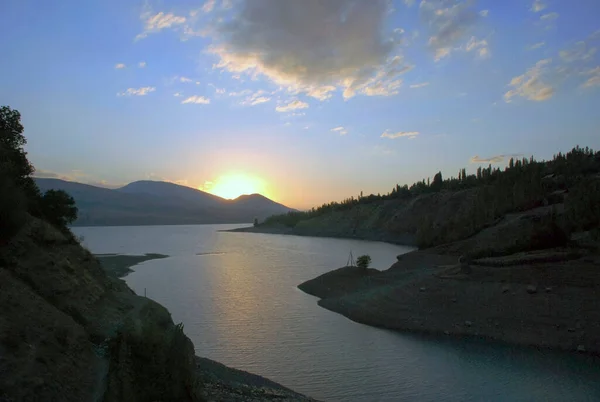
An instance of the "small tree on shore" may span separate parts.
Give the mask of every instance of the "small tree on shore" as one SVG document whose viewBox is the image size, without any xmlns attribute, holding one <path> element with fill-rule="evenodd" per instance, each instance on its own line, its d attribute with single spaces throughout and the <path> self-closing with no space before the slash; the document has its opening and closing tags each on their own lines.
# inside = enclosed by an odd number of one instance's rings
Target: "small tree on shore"
<svg viewBox="0 0 600 402">
<path fill-rule="evenodd" d="M 256 217 L 254 220 L 254 227 L 257 227 L 259 224 L 258 220 Z"/>
<path fill-rule="evenodd" d="M 362 255 L 357 258 L 356 263 L 358 267 L 364 270 L 367 270 L 369 267 L 371 263 L 371 257 L 368 255 Z"/>
</svg>

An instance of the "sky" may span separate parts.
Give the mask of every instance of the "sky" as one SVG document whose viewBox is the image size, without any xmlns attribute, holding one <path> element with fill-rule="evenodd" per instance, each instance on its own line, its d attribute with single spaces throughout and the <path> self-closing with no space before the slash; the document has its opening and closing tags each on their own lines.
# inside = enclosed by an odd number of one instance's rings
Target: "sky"
<svg viewBox="0 0 600 402">
<path fill-rule="evenodd" d="M 395 184 L 410 184 L 441 171 L 444 176 L 456 175 L 460 167 L 472 172 L 483 163 L 504 166 L 512 154 L 545 159 L 578 145 L 600 149 L 600 1 L 594 0 L 183 0 L 166 1 L 108 0 L 1 0 L 0 5 L 0 103 L 21 111 L 27 142 L 26 150 L 40 177 L 55 177 L 114 188 L 136 180 L 165 180 L 230 197 L 255 191 L 292 207 L 307 208 L 361 193 L 387 193 Z"/>
</svg>

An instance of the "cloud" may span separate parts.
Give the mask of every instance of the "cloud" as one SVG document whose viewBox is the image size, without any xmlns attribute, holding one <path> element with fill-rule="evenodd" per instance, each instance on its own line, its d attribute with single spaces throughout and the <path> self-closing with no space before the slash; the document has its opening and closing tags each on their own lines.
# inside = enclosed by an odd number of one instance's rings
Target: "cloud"
<svg viewBox="0 0 600 402">
<path fill-rule="evenodd" d="M 483 39 L 478 41 L 476 37 L 472 36 L 468 42 L 465 49 L 468 52 L 474 51 L 478 54 L 480 58 L 486 58 L 491 56 L 489 49 L 487 40 Z"/>
<path fill-rule="evenodd" d="M 305 102 L 299 100 L 295 100 L 283 106 L 277 106 L 276 109 L 277 112 L 288 112 L 296 110 L 305 109 L 309 107 L 309 105 Z"/>
<path fill-rule="evenodd" d="M 96 180 L 92 178 L 87 174 L 80 170 L 72 170 L 68 173 L 64 174 L 62 173 L 58 173 L 41 169 L 36 169 L 34 173 L 33 172 L 33 177 L 40 178 L 58 179 L 61 180 L 82 183 L 98 187 L 112 188 L 112 189 L 124 186 L 120 184 L 111 183 L 105 180 Z"/>
<path fill-rule="evenodd" d="M 582 73 L 586 75 L 592 76 L 586 80 L 582 85 L 583 88 L 589 88 L 596 87 L 600 86 L 600 66 L 599 66 Z"/>
<path fill-rule="evenodd" d="M 508 86 L 514 87 L 504 95 L 504 98 L 507 103 L 511 101 L 513 97 L 518 96 L 534 101 L 544 101 L 550 99 L 553 95 L 555 91 L 553 87 L 542 80 L 545 71 L 545 67 L 553 60 L 549 59 L 545 59 L 537 62 L 535 66 L 531 68 L 524 74 L 513 78 Z"/>
<path fill-rule="evenodd" d="M 415 0 L 404 0 L 404 4 L 408 7 L 412 7 L 415 3 Z"/>
<path fill-rule="evenodd" d="M 540 20 L 545 21 L 553 21 L 559 18 L 559 14 L 555 12 L 551 12 L 553 13 L 548 13 L 541 16 L 540 19 Z"/>
<path fill-rule="evenodd" d="M 523 155 L 521 154 L 511 154 L 503 155 L 505 154 L 501 155 L 498 155 L 487 158 L 482 158 L 476 155 L 470 159 L 470 163 L 477 164 L 484 164 L 482 163 L 490 164 L 488 163 L 495 164 L 502 163 L 507 158 L 517 157 L 521 157 Z"/>
<path fill-rule="evenodd" d="M 115 65 L 115 69 L 122 69 L 126 68 L 126 65 L 122 63 L 119 63 Z"/>
<path fill-rule="evenodd" d="M 387 96 L 396 94 L 400 85 L 399 76 L 407 70 L 402 70 L 404 59 L 400 53 L 398 36 L 392 37 L 392 32 L 387 32 L 388 0 L 357 1 L 353 0 L 334 0 L 328 1 L 314 0 L 292 1 L 270 0 L 246 0 L 236 3 L 240 5 L 232 10 L 232 16 L 215 25 L 212 34 L 214 44 L 209 50 L 219 59 L 214 67 L 235 74 L 245 73 L 255 77 L 265 77 L 276 84 L 295 93 L 302 93 L 320 100 L 328 99 L 335 90 L 340 90 L 345 99 L 358 95 L 375 96 Z"/>
<path fill-rule="evenodd" d="M 547 6 L 546 4 L 541 1 L 543 0 L 535 0 L 530 10 L 536 13 L 541 11 L 545 9 Z"/>
<path fill-rule="evenodd" d="M 175 97 L 180 97 L 184 95 L 180 92 L 177 92 L 172 95 Z"/>
<path fill-rule="evenodd" d="M 468 32 L 481 16 L 475 9 L 475 2 L 470 0 L 422 0 L 420 4 L 420 9 L 421 17 L 424 22 L 430 28 L 429 46 L 434 52 L 434 59 L 438 61 L 450 55 L 454 47 L 466 36 Z"/>
<path fill-rule="evenodd" d="M 532 45 L 527 49 L 532 50 L 538 49 L 546 45 L 544 41 L 541 42 L 539 42 Z"/>
<path fill-rule="evenodd" d="M 394 139 L 405 137 L 408 137 L 409 139 L 413 139 L 417 137 L 420 133 L 415 131 L 411 132 L 396 132 L 394 133 L 387 130 L 379 137 L 383 138 Z"/>
<path fill-rule="evenodd" d="M 205 104 L 210 104 L 210 99 L 207 98 L 203 96 L 199 96 L 195 95 L 187 98 L 182 101 L 181 104 L 202 104 L 207 105 Z"/>
<path fill-rule="evenodd" d="M 568 63 L 579 61 L 586 61 L 591 59 L 597 52 L 597 48 L 590 46 L 588 41 L 580 41 L 576 43 L 569 49 L 559 51 L 559 55 L 562 60 Z"/>
<path fill-rule="evenodd" d="M 117 96 L 143 96 L 147 95 L 151 92 L 153 92 L 157 89 L 155 87 L 147 86 L 148 87 L 134 88 L 129 88 L 125 91 L 118 93 Z"/>
<path fill-rule="evenodd" d="M 144 61 L 142 61 L 138 63 L 138 67 L 141 68 L 145 68 L 147 65 L 148 64 Z"/>
<path fill-rule="evenodd" d="M 202 11 L 205 13 L 209 13 L 213 11 L 215 7 L 216 1 L 214 0 L 207 0 L 202 7 Z"/>
<path fill-rule="evenodd" d="M 193 81 L 192 79 L 184 76 L 181 76 L 177 78 L 181 83 L 189 83 Z"/>
<path fill-rule="evenodd" d="M 425 87 L 431 84 L 428 82 L 421 82 L 423 83 L 414 84 L 410 85 L 410 88 L 414 88 L 412 89 Z"/>
<path fill-rule="evenodd" d="M 489 14 L 489 10 L 481 10 L 479 13 L 480 16 L 483 17 L 487 17 Z"/>
<path fill-rule="evenodd" d="M 268 102 L 272 99 L 271 98 L 263 95 L 267 94 L 266 93 L 266 92 L 262 90 L 260 90 L 246 97 L 241 103 L 242 105 L 253 106 Z"/>
<path fill-rule="evenodd" d="M 152 33 L 157 33 L 165 29 L 166 29 L 182 26 L 186 21 L 186 17 L 180 16 L 170 13 L 161 12 L 154 14 L 147 6 L 140 17 L 144 24 L 143 32 L 139 34 L 135 37 L 135 41 L 145 38 Z"/>
<path fill-rule="evenodd" d="M 330 131 L 338 133 L 341 135 L 345 135 L 349 133 L 348 132 L 343 126 L 339 126 L 332 129 Z"/>
</svg>

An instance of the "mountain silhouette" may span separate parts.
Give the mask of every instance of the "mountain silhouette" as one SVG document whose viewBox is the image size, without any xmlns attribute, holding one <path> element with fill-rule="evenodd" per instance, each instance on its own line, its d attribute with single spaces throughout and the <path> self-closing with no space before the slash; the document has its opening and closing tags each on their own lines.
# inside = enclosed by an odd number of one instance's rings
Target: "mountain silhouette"
<svg viewBox="0 0 600 402">
<path fill-rule="evenodd" d="M 148 225 L 199 224 L 234 223 L 250 223 L 257 219 L 262 220 L 271 215 L 283 213 L 294 210 L 258 194 L 246 195 L 233 200 L 228 200 L 196 189 L 167 182 L 149 181 L 137 181 L 117 189 L 110 189 L 74 182 L 56 179 L 36 178 L 35 181 L 42 192 L 52 189 L 67 191 L 75 200 L 80 214 L 74 226 L 103 226 Z"/>
</svg>

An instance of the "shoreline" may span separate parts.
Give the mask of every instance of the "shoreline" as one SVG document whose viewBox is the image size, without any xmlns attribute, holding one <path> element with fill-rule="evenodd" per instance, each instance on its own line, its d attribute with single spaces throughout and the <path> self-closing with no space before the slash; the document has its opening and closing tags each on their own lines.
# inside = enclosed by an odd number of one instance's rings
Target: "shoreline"
<svg viewBox="0 0 600 402">
<path fill-rule="evenodd" d="M 473 266 L 473 274 L 468 277 L 452 267 L 456 260 L 455 256 L 437 254 L 429 250 L 413 252 L 400 256 L 399 261 L 386 271 L 364 273 L 353 267 L 340 268 L 300 284 L 298 289 L 319 298 L 319 306 L 342 315 L 355 322 L 380 328 L 439 336 L 466 337 L 546 349 L 569 351 L 600 356 L 600 314 L 595 289 L 597 265 L 600 258 L 587 256 L 574 260 L 505 267 Z M 569 280 L 570 273 L 575 269 L 582 277 Z"/>
<path fill-rule="evenodd" d="M 310 230 L 298 231 L 293 228 L 277 227 L 255 227 L 252 226 L 248 227 L 224 230 L 219 230 L 219 232 L 242 233 L 253 233 L 279 235 L 325 238 L 341 239 L 367 241 L 380 242 L 396 245 L 410 247 L 416 247 L 414 236 L 408 234 L 395 236 L 379 232 L 373 232 L 349 235 L 342 232 L 338 233 L 310 232 Z"/>
</svg>

